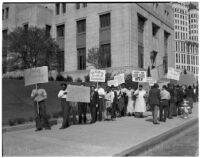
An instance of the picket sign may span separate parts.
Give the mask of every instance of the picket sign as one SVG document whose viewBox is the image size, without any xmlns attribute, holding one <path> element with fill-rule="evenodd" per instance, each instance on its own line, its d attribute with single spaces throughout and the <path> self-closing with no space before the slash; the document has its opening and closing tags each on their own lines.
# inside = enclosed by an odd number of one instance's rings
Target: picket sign
<svg viewBox="0 0 200 158">
<path fill-rule="evenodd" d="M 147 77 L 146 80 L 149 84 L 149 86 L 153 86 L 157 81 L 153 80 L 153 78 L 151 77 Z"/>
<path fill-rule="evenodd" d="M 125 83 L 125 76 L 123 72 L 122 74 L 121 74 L 114 76 L 114 80 L 117 80 L 117 82 L 119 85 Z"/>
<path fill-rule="evenodd" d="M 90 72 L 90 81 L 95 82 L 105 82 L 105 77 L 106 71 L 104 70 L 95 69 L 91 69 Z"/>
<path fill-rule="evenodd" d="M 67 101 L 76 102 L 81 102 L 90 103 L 90 88 L 88 87 L 73 85 L 68 85 L 67 89 L 68 91 L 67 97 Z"/>
<path fill-rule="evenodd" d="M 173 79 L 179 81 L 180 75 L 181 71 L 180 73 L 180 70 L 175 69 L 171 67 L 168 67 L 168 71 L 167 76 L 168 79 Z"/>
<path fill-rule="evenodd" d="M 132 73 L 132 81 L 135 82 L 146 82 L 146 79 L 147 75 L 146 71 L 133 70 Z"/>
<path fill-rule="evenodd" d="M 25 86 L 32 85 L 40 83 L 44 83 L 48 82 L 48 67 L 46 66 L 41 66 L 43 67 L 39 67 L 27 69 L 24 70 Z"/>
<path fill-rule="evenodd" d="M 113 79 L 115 80 L 111 80 L 107 81 L 107 84 L 110 88 L 112 85 L 116 87 L 119 85 L 117 80 Z"/>
</svg>

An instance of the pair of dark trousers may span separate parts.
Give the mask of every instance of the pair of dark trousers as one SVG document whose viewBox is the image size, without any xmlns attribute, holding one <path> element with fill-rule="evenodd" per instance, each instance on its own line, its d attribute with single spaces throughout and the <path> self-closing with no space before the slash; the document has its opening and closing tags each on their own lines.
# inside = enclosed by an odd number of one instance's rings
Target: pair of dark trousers
<svg viewBox="0 0 200 158">
<path fill-rule="evenodd" d="M 116 103 L 113 103 L 112 106 L 112 112 L 111 116 L 112 118 L 116 118 Z"/>
<path fill-rule="evenodd" d="M 173 102 L 169 102 L 168 111 L 168 118 L 172 118 L 174 106 L 176 104 Z"/>
<path fill-rule="evenodd" d="M 167 100 L 161 100 L 160 107 L 160 120 L 162 120 L 166 121 L 167 116 L 168 112 L 167 113 L 169 106 L 169 101 Z M 163 111 L 164 113 L 164 119 L 163 116 Z"/>
<path fill-rule="evenodd" d="M 159 107 L 159 105 L 157 104 L 152 104 L 151 106 L 152 110 L 153 122 L 154 123 L 158 122 L 158 118 L 157 118 Z"/>
<path fill-rule="evenodd" d="M 91 122 L 94 122 L 92 123 L 96 122 L 97 109 L 95 104 L 90 104 L 91 120 Z"/>
<path fill-rule="evenodd" d="M 63 119 L 62 126 L 64 128 L 69 126 L 69 120 L 70 106 L 68 101 L 66 101 L 66 98 L 61 98 L 61 106 Z"/>
<path fill-rule="evenodd" d="M 99 98 L 99 102 L 97 110 L 98 114 L 98 120 L 101 121 L 102 119 L 102 114 L 103 110 L 104 102 L 103 98 Z"/>
<path fill-rule="evenodd" d="M 34 109 L 35 117 L 36 127 L 37 129 L 48 128 L 50 127 L 49 123 L 47 118 L 46 109 L 45 101 L 40 101 L 42 102 L 34 102 Z"/>
<path fill-rule="evenodd" d="M 86 115 L 87 109 L 87 104 L 85 103 L 78 103 L 78 107 L 79 119 L 79 123 L 82 123 L 82 117 L 83 115 L 84 123 L 88 122 L 87 121 Z"/>
</svg>

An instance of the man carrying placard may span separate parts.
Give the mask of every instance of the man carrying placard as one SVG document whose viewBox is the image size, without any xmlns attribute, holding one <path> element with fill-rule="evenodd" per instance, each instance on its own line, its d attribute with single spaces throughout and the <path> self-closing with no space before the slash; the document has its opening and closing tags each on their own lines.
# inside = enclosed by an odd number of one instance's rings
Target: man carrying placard
<svg viewBox="0 0 200 158">
<path fill-rule="evenodd" d="M 36 123 L 36 130 L 34 131 L 39 131 L 43 129 L 44 128 L 49 130 L 51 129 L 47 118 L 46 109 L 45 101 L 47 98 L 47 94 L 45 90 L 45 89 L 40 88 L 40 84 L 36 84 L 36 89 L 33 89 L 31 95 L 32 100 L 33 98 L 34 104 L 35 119 Z"/>
</svg>

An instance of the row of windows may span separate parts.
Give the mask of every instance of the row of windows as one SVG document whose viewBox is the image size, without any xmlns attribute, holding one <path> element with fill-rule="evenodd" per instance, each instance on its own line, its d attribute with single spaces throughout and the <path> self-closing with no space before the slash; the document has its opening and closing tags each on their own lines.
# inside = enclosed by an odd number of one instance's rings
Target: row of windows
<svg viewBox="0 0 200 158">
<path fill-rule="evenodd" d="M 187 27 L 183 27 L 181 26 L 175 25 L 175 29 L 178 29 L 179 31 L 179 29 L 183 31 L 187 31 Z"/>
<path fill-rule="evenodd" d="M 188 23 L 184 21 L 177 19 L 175 19 L 174 22 L 176 24 L 187 25 Z"/>
<path fill-rule="evenodd" d="M 109 14 L 100 15 L 100 28 L 110 27 L 110 13 L 107 13 Z M 82 19 L 82 20 L 77 21 L 77 33 L 85 33 L 86 31 L 86 19 Z M 60 25 L 58 25 L 57 28 L 57 37 L 64 37 L 64 24 Z"/>
<path fill-rule="evenodd" d="M 197 19 L 190 19 L 190 23 L 198 23 Z"/>
<path fill-rule="evenodd" d="M 191 34 L 198 34 L 198 30 L 192 30 L 188 32 Z"/>
<path fill-rule="evenodd" d="M 198 28 L 198 25 L 190 25 L 189 27 L 192 29 L 193 28 Z"/>
<path fill-rule="evenodd" d="M 181 13 L 182 14 L 187 14 L 187 11 L 179 8 L 174 8 L 174 11 L 177 12 Z"/>
<path fill-rule="evenodd" d="M 176 41 L 175 50 L 175 51 L 180 52 L 186 52 L 196 54 L 198 53 L 198 47 L 194 45 L 188 45 L 187 43 L 179 41 Z"/>
<path fill-rule="evenodd" d="M 175 32 L 175 39 L 185 40 L 189 38 L 188 37 L 187 33 L 177 32 Z"/>
<path fill-rule="evenodd" d="M 4 9 L 2 9 L 2 20 L 10 18 L 9 17 L 9 8 L 7 7 Z"/>
<path fill-rule="evenodd" d="M 57 15 L 61 14 L 60 7 L 62 9 L 62 13 L 65 14 L 66 12 L 66 3 L 56 3 L 55 8 L 56 15 Z M 87 3 L 76 3 L 76 9 L 80 9 L 81 8 L 81 4 L 83 8 L 87 7 Z"/>
<path fill-rule="evenodd" d="M 193 56 L 186 54 L 180 53 L 176 53 L 176 63 L 188 64 L 197 65 L 199 64 L 198 56 Z"/>
<path fill-rule="evenodd" d="M 193 36 L 189 38 L 191 40 L 198 41 L 198 36 Z"/>
<path fill-rule="evenodd" d="M 198 67 L 191 66 L 187 66 L 183 65 L 182 66 L 178 65 L 176 65 L 176 69 L 184 69 L 188 71 L 190 71 L 196 74 L 198 74 Z"/>
<path fill-rule="evenodd" d="M 187 15 L 180 15 L 175 13 L 175 15 L 174 16 L 180 19 L 187 20 L 188 19 Z"/>
<path fill-rule="evenodd" d="M 190 17 L 193 18 L 198 18 L 198 15 L 196 14 L 190 14 Z"/>
</svg>

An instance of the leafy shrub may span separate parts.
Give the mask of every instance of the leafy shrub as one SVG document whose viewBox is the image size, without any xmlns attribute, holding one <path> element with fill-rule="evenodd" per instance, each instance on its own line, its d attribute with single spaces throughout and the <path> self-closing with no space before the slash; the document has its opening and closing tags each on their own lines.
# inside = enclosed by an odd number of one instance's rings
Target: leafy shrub
<svg viewBox="0 0 200 158">
<path fill-rule="evenodd" d="M 32 118 L 31 116 L 29 119 L 29 122 L 33 122 L 34 120 L 33 116 Z"/>
<path fill-rule="evenodd" d="M 8 123 L 9 123 L 9 126 L 14 126 L 16 123 L 16 119 L 10 119 Z"/>
<path fill-rule="evenodd" d="M 62 75 L 58 74 L 60 75 L 57 75 L 56 80 L 57 81 L 65 81 L 65 79 Z"/>
<path fill-rule="evenodd" d="M 67 82 L 73 82 L 73 78 L 71 76 L 67 76 L 66 81 Z"/>
<path fill-rule="evenodd" d="M 85 82 L 89 82 L 90 81 L 90 77 L 89 74 L 84 77 L 85 78 Z"/>
<path fill-rule="evenodd" d="M 21 124 L 25 123 L 25 119 L 23 118 L 18 118 L 16 119 L 17 123 L 17 124 Z"/>
<path fill-rule="evenodd" d="M 82 82 L 82 79 L 80 78 L 78 78 L 74 81 L 78 82 Z"/>
<path fill-rule="evenodd" d="M 46 115 L 47 119 L 50 119 L 52 117 L 50 116 L 52 115 L 48 114 Z"/>
<path fill-rule="evenodd" d="M 105 78 L 106 83 L 109 79 L 110 80 L 112 74 L 108 72 L 106 72 L 105 77 Z"/>
</svg>

